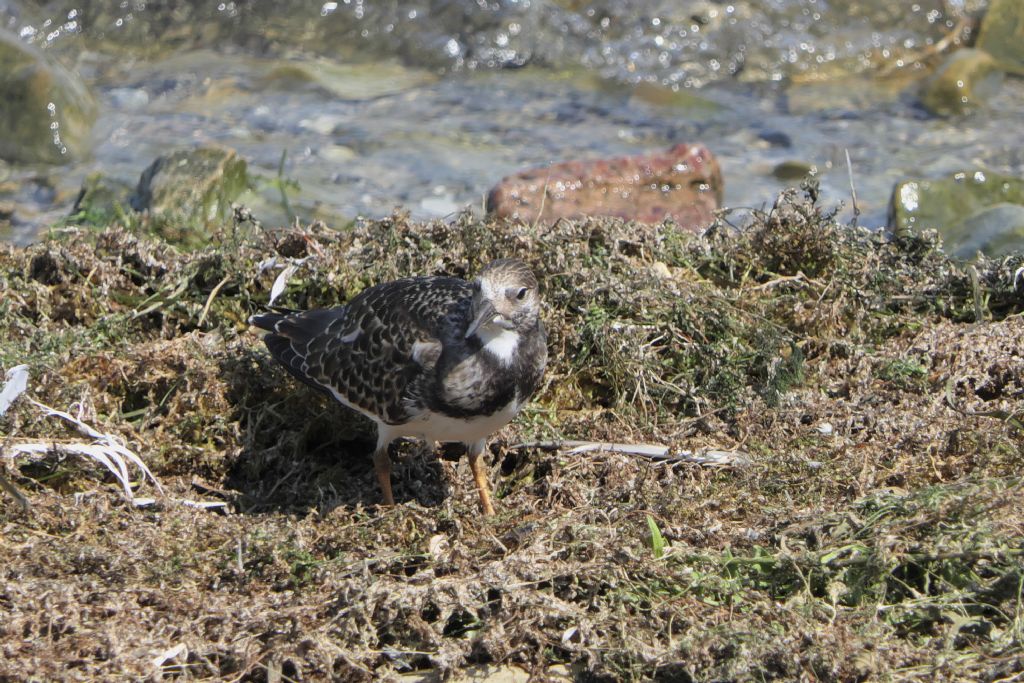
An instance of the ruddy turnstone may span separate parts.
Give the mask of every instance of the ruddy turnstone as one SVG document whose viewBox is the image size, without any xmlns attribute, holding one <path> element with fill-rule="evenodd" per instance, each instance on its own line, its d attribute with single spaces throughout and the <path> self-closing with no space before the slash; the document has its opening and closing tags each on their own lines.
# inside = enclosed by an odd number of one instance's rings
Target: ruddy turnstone
<svg viewBox="0 0 1024 683">
<path fill-rule="evenodd" d="M 536 278 L 524 261 L 502 258 L 487 265 L 472 282 L 450 277 L 429 276 L 400 279 L 367 288 L 342 307 L 284 314 L 272 313 L 253 316 L 250 323 L 269 332 L 263 339 L 272 355 L 294 376 L 376 422 L 378 435 L 373 461 L 385 504 L 394 505 L 390 476 L 389 445 L 399 437 L 419 437 L 431 445 L 435 442 L 464 442 L 484 514 L 494 514 L 487 478 L 481 459 L 488 436 L 511 421 L 539 384 L 547 361 L 546 334 L 539 317 L 540 297 Z"/>
</svg>

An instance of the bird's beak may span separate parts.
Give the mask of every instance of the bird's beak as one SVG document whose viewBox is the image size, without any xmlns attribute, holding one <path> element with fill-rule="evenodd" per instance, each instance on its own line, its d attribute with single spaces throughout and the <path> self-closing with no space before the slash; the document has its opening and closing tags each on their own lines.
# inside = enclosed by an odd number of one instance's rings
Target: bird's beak
<svg viewBox="0 0 1024 683">
<path fill-rule="evenodd" d="M 486 299 L 482 299 L 479 304 L 479 309 L 476 313 L 465 334 L 465 339 L 471 337 L 483 325 L 493 320 L 497 314 L 497 312 L 492 303 Z"/>
</svg>

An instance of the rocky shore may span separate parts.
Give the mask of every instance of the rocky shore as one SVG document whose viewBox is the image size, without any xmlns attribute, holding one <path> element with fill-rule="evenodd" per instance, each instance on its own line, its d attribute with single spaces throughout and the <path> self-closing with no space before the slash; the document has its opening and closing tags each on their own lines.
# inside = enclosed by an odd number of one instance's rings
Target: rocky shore
<svg viewBox="0 0 1024 683">
<path fill-rule="evenodd" d="M 542 208 L 549 218 L 599 214 L 655 223 L 668 216 L 696 231 L 708 226 L 733 188 L 765 185 L 773 190 L 756 196 L 744 189 L 742 206 L 760 206 L 780 187 L 812 176 L 837 201 L 836 192 L 850 204 L 860 188 L 858 211 L 868 211 L 868 225 L 896 232 L 938 229 L 951 253 L 968 260 L 979 250 L 992 257 L 1013 252 L 1024 236 L 1024 188 L 1014 134 L 983 135 L 984 120 L 997 114 L 1000 91 L 1017 88 L 1024 55 L 1016 31 L 1024 22 L 1021 5 L 1013 0 L 996 0 L 949 14 L 923 6 L 892 16 L 868 3 L 850 13 L 878 25 L 894 22 L 924 46 L 886 48 L 832 61 L 800 54 L 771 67 L 770 47 L 732 76 L 763 89 L 792 120 L 829 130 L 829 120 L 856 120 L 874 106 L 896 121 L 882 139 L 857 142 L 849 125 L 837 126 L 838 136 L 799 145 L 800 130 L 765 121 L 756 111 L 744 116 L 735 140 L 730 105 L 711 100 L 708 93 L 651 75 L 617 84 L 587 75 L 532 72 L 522 94 L 573 87 L 551 110 L 512 119 L 466 92 L 470 112 L 483 108 L 482 117 L 454 111 L 455 129 L 440 135 L 417 123 L 415 131 L 374 124 L 378 100 L 411 110 L 438 81 L 438 73 L 386 61 L 371 65 L 327 60 L 316 37 L 345 17 L 281 18 L 280 25 L 250 6 L 235 17 L 205 17 L 201 8 L 138 11 L 125 29 L 125 54 L 113 52 L 108 35 L 84 27 L 76 8 L 43 36 L 33 24 L 0 31 L 0 138 L 0 237 L 22 242 L 57 221 L 103 225 L 125 212 L 174 213 L 200 238 L 239 201 L 266 223 L 286 224 L 296 215 L 340 226 L 360 215 L 380 215 L 381 201 L 429 215 L 453 214 L 488 193 L 491 213 L 533 221 Z M 210 50 L 218 38 L 250 46 L 264 21 L 263 38 L 285 42 L 289 29 L 308 36 L 309 56 L 280 58 L 268 45 L 238 63 Z M 503 139 L 502 130 L 515 134 L 518 119 L 536 136 L 583 136 L 586 147 L 578 156 L 552 138 L 542 152 L 526 151 L 534 162 L 509 169 L 507 158 L 525 145 Z M 894 170 L 880 159 L 934 145 L 939 156 L 929 167 Z M 728 35 L 728 21 L 756 20 L 755 8 L 738 2 L 733 20 L 709 9 L 703 19 L 710 36 Z M 120 4 L 97 3 L 88 16 L 90 22 L 124 25 Z M 628 154 L 608 154 L 608 134 L 635 138 Z M 290 118 L 274 116 L 274 106 L 292 106 L 295 93 L 306 95 Z M 166 74 L 140 61 L 139 50 L 162 56 Z M 142 122 L 161 121 L 162 142 L 135 128 Z M 373 205 L 377 211 L 341 210 L 332 200 L 345 191 L 347 205 Z M 366 109 L 359 117 L 329 110 L 328 101 Z M 480 20 L 478 40 L 487 40 L 486 23 L 512 20 L 500 13 Z M 208 32 L 189 34 L 187 18 L 208 20 Z M 501 92 L 517 93 L 510 76 L 493 84 Z M 61 36 L 78 39 L 77 51 L 59 50 Z M 169 31 L 180 43 L 153 44 L 160 31 Z M 202 78 L 207 67 L 224 62 L 227 73 Z M 33 15 L 29 8 L 7 21 L 12 28 Z M 444 112 L 427 110 L 424 120 L 444 124 Z M 923 29 L 941 18 L 946 29 L 933 36 Z M 418 160 L 399 172 L 391 167 L 405 156 Z M 158 143 L 150 156 L 130 154 L 153 143 Z M 97 167 L 87 162 L 94 153 L 109 162 Z M 883 112 L 889 106 L 908 105 L 908 111 Z M 992 138 L 980 151 L 974 138 Z M 731 94 L 720 101 L 742 107 Z M 309 168 L 339 170 L 311 175 Z M 781 81 L 777 93 L 763 86 Z"/>
</svg>

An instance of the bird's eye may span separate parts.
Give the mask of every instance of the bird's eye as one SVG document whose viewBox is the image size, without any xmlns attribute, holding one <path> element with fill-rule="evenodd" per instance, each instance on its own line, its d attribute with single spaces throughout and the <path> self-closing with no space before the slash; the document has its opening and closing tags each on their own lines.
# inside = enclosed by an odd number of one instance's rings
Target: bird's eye
<svg viewBox="0 0 1024 683">
<path fill-rule="evenodd" d="M 519 300 L 523 300 L 526 296 L 529 288 L 524 287 L 520 288 L 516 294 L 516 298 Z"/>
</svg>

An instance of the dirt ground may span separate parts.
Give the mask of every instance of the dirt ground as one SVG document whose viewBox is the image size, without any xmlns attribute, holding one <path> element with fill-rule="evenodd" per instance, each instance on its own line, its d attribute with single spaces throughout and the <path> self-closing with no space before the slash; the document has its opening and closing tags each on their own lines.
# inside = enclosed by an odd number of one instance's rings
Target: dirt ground
<svg viewBox="0 0 1024 683">
<path fill-rule="evenodd" d="M 319 225 L 268 231 L 239 215 L 203 249 L 182 251 L 151 234 L 158 226 L 142 221 L 97 232 L 69 228 L 32 247 L 0 249 L 0 370 L 28 364 L 29 386 L 0 422 L 0 595 L 0 680 L 353 680 L 444 678 L 512 664 L 539 680 L 1023 680 L 1024 660 L 1024 255 L 964 264 L 948 260 L 934 236 L 898 239 L 841 225 L 806 197 L 790 192 L 771 209 L 735 228 L 727 216 L 706 236 L 598 219 L 540 229 L 461 218 L 451 223 L 416 224 L 400 215 L 338 231 Z M 264 308 L 283 268 L 290 267 L 278 305 L 301 308 L 339 304 L 367 285 L 410 273 L 471 276 L 494 256 L 528 259 L 540 277 L 552 359 L 541 391 L 517 419 L 492 439 L 489 459 L 498 515 L 482 519 L 466 463 L 452 447 L 432 453 L 409 442 L 396 452 L 394 509 L 380 509 L 371 461 L 373 427 L 298 384 L 270 360 L 246 318 Z M 137 453 L 162 488 L 128 464 L 131 499 L 103 463 L 81 454 L 82 443 Z M 570 453 L 570 440 L 668 446 L 662 458 L 608 449 Z M 725 451 L 717 465 L 693 461 L 708 451 Z"/>
</svg>

